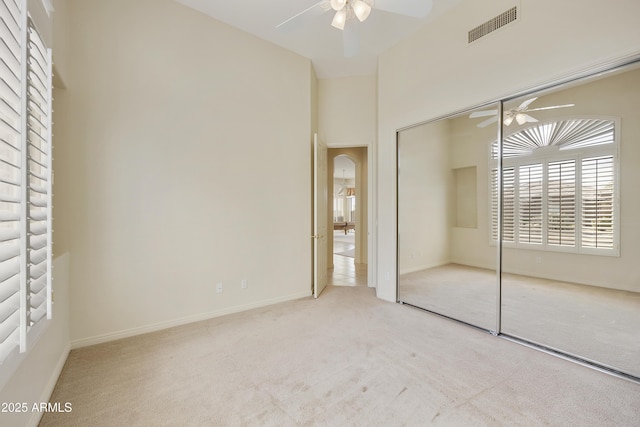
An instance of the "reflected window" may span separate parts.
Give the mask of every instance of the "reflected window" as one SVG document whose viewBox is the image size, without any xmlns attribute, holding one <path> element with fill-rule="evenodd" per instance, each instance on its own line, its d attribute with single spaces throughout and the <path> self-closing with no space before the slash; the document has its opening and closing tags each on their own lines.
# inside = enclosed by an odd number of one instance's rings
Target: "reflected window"
<svg viewBox="0 0 640 427">
<path fill-rule="evenodd" d="M 617 214 L 617 158 L 616 123 L 612 120 L 586 119 L 572 119 L 534 125 L 518 131 L 506 137 L 503 144 L 503 242 L 508 246 L 546 250 L 552 250 L 609 255 L 618 255 Z M 491 145 L 492 240 L 497 242 L 498 230 L 498 141 Z"/>
</svg>

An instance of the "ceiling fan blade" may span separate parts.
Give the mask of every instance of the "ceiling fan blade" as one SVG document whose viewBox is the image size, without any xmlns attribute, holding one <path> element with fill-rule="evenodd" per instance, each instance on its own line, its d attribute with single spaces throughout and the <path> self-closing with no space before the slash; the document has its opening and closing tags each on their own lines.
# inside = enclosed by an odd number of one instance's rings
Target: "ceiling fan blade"
<svg viewBox="0 0 640 427">
<path fill-rule="evenodd" d="M 520 125 L 521 125 L 528 122 L 532 123 L 534 122 L 538 122 L 538 120 L 531 116 L 530 115 L 521 113 L 516 116 L 516 119 Z"/>
<path fill-rule="evenodd" d="M 384 11 L 416 18 L 423 18 L 432 10 L 432 0 L 375 0 L 373 6 L 374 9 L 382 10 Z"/>
<path fill-rule="evenodd" d="M 475 111 L 470 114 L 469 118 L 473 118 L 484 117 L 490 116 L 497 115 L 498 111 L 496 108 L 492 110 Z"/>
<path fill-rule="evenodd" d="M 343 31 L 343 39 L 344 57 L 349 58 L 354 57 L 358 53 L 359 47 L 359 31 L 358 33 L 359 26 L 357 20 L 352 19 L 345 22 L 345 27 Z"/>
<path fill-rule="evenodd" d="M 306 25 L 312 21 L 317 17 L 325 13 L 331 7 L 326 0 L 322 0 L 282 22 L 274 27 L 280 31 L 292 31 Z"/>
<path fill-rule="evenodd" d="M 527 108 L 531 103 L 537 99 L 537 97 L 535 97 L 524 101 L 524 102 L 516 109 L 521 111 L 527 109 Z"/>
<path fill-rule="evenodd" d="M 498 119 L 497 115 L 495 116 L 490 118 L 478 124 L 477 127 L 482 128 L 486 127 L 489 125 L 498 121 Z"/>
<path fill-rule="evenodd" d="M 528 111 L 537 111 L 553 109 L 559 108 L 572 107 L 576 105 L 574 104 L 566 104 L 564 105 L 560 105 L 544 107 L 537 108 L 533 109 L 529 109 Z"/>
</svg>

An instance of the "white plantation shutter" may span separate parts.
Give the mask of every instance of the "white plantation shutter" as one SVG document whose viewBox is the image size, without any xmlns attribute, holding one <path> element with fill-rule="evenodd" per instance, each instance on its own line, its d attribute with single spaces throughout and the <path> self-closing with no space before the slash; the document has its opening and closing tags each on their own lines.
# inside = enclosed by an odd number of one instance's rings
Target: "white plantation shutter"
<svg viewBox="0 0 640 427">
<path fill-rule="evenodd" d="M 519 166 L 519 186 L 518 207 L 519 211 L 518 236 L 518 241 L 522 243 L 538 244 L 542 243 L 542 223 L 543 181 L 543 168 L 541 164 Z"/>
<path fill-rule="evenodd" d="M 22 53 L 23 45 L 20 41 L 22 37 L 21 25 L 23 12 L 17 3 L 4 0 L 0 6 L 0 364 L 13 351 L 20 346 L 21 338 L 21 263 L 22 203 L 21 177 L 23 148 L 21 138 L 23 104 L 22 99 L 23 88 Z"/>
<path fill-rule="evenodd" d="M 43 320 L 51 317 L 51 170 L 51 104 L 52 96 L 51 51 L 45 46 L 27 15 L 26 0 L 0 0 L 0 364 L 4 363 L 10 355 L 18 350 L 23 353 L 37 332 L 33 329 Z"/>
<path fill-rule="evenodd" d="M 594 158 L 584 159 L 582 163 L 582 243 L 583 247 L 613 249 L 614 245 L 614 160 L 612 155 Z"/>
<path fill-rule="evenodd" d="M 575 160 L 569 160 L 565 161 L 553 162 L 548 164 L 547 225 L 548 244 L 560 246 L 575 246 L 576 240 L 575 234 L 576 212 L 576 169 Z"/>
<path fill-rule="evenodd" d="M 51 148 L 51 62 L 50 51 L 46 47 L 30 21 L 28 32 L 28 60 L 27 64 L 28 100 L 28 131 L 27 135 L 28 157 L 28 197 L 27 210 L 29 244 L 28 248 L 29 310 L 28 326 L 32 326 L 46 316 L 50 317 L 51 267 Z"/>
</svg>

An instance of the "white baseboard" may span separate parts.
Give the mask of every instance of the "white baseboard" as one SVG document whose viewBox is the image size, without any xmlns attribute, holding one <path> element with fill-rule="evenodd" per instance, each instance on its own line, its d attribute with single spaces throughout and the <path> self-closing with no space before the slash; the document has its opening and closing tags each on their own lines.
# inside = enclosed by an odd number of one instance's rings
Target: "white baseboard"
<svg viewBox="0 0 640 427">
<path fill-rule="evenodd" d="M 307 297 L 312 295 L 311 290 L 297 293 L 237 306 L 200 314 L 157 323 L 148 325 L 86 338 L 71 341 L 71 349 L 75 349 L 125 338 L 170 328 L 209 319 L 275 304 Z"/>
<path fill-rule="evenodd" d="M 52 394 L 63 369 L 71 348 L 70 345 L 67 345 L 60 357 L 41 395 L 39 402 L 48 402 Z M 33 411 L 30 419 L 27 425 L 33 427 L 37 427 L 44 413 L 39 411 Z"/>
<path fill-rule="evenodd" d="M 444 260 L 436 263 L 422 264 L 424 265 L 415 266 L 411 268 L 403 270 L 399 273 L 399 275 L 403 275 L 412 273 L 425 270 L 432 268 L 443 266 L 451 263 L 455 261 L 448 260 Z"/>
<path fill-rule="evenodd" d="M 489 270 L 497 271 L 497 267 L 495 265 L 487 264 L 482 263 L 470 262 L 467 260 L 454 260 L 456 259 L 452 260 L 451 261 L 452 264 L 457 264 L 465 266 L 479 268 Z"/>
</svg>

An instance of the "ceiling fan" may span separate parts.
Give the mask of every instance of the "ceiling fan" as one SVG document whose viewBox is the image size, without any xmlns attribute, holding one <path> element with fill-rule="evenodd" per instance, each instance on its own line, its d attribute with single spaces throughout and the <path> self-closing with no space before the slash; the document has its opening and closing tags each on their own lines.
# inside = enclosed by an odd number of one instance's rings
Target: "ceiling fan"
<svg viewBox="0 0 640 427">
<path fill-rule="evenodd" d="M 363 22 L 368 18 L 370 13 L 374 9 L 416 18 L 424 18 L 432 9 L 432 0 L 322 0 L 277 25 L 275 29 L 284 30 L 293 27 L 331 10 L 335 12 L 331 25 L 335 28 L 343 31 L 343 45 L 345 57 L 354 57 L 358 50 L 358 22 Z"/>
<path fill-rule="evenodd" d="M 538 122 L 538 120 L 526 113 L 528 112 L 545 110 L 569 107 L 572 107 L 576 104 L 569 104 L 535 108 L 531 109 L 528 108 L 531 103 L 537 99 L 537 96 L 526 100 L 517 107 L 507 110 L 503 112 L 504 119 L 503 122 L 505 126 L 509 126 L 515 120 L 520 125 L 530 122 L 531 123 Z M 477 125 L 478 127 L 482 128 L 498 121 L 498 109 L 493 109 L 491 110 L 475 111 L 470 114 L 470 118 L 493 116 Z"/>
</svg>

